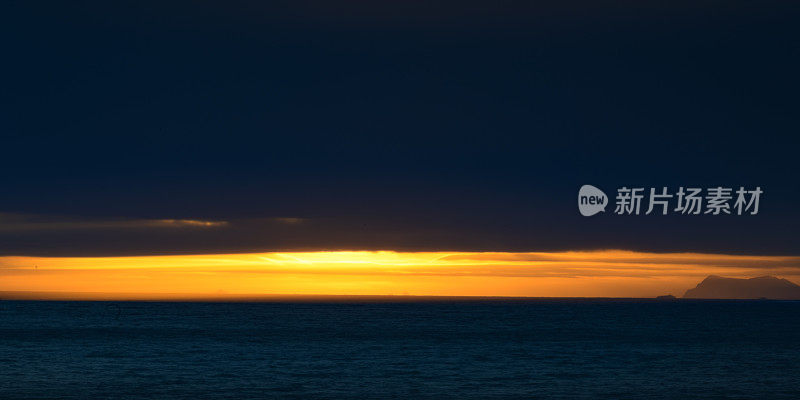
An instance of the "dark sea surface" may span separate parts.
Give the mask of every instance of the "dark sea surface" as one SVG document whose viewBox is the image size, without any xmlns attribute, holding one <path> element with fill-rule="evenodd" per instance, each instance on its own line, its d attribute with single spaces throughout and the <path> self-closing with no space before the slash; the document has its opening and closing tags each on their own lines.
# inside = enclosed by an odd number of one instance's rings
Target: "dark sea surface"
<svg viewBox="0 0 800 400">
<path fill-rule="evenodd" d="M 800 302 L 760 301 L 534 300 L 509 300 L 398 302 L 327 302 L 208 303 L 0 301 L 0 399 L 46 398 L 75 399 L 435 398 L 551 398 L 668 399 L 707 398 L 800 399 Z"/>
</svg>

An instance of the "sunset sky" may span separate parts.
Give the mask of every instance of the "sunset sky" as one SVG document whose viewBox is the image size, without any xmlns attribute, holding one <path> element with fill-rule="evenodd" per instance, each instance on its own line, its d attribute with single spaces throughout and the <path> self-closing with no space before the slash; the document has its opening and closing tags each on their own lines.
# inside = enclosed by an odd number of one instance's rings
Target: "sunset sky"
<svg viewBox="0 0 800 400">
<path fill-rule="evenodd" d="M 170 299 L 193 297 L 209 298 L 273 294 L 298 295 L 407 295 L 584 297 L 649 297 L 670 293 L 679 295 L 710 274 L 738 277 L 746 277 L 772 274 L 795 278 L 800 277 L 800 257 L 735 256 L 685 253 L 661 254 L 618 251 L 530 253 L 406 252 L 338 251 L 236 254 L 113 257 L 0 257 L 0 291 L 49 292 L 45 294 L 5 293 L 10 297 Z"/>
<path fill-rule="evenodd" d="M 30 2 L 10 2 L 0 29 L 4 41 L 4 83 L 0 122 L 4 145 L 0 166 L 0 292 L 73 292 L 147 295 L 370 294 L 540 296 L 632 296 L 679 295 L 709 274 L 744 277 L 771 274 L 798 281 L 800 186 L 797 174 L 800 76 L 798 9 L 785 2 L 735 3 L 707 7 L 695 1 L 655 2 L 458 2 L 458 6 L 416 1 L 340 2 L 307 0 L 283 2 L 167 2 L 151 4 L 104 2 L 37 6 Z M 759 215 L 579 215 L 574 196 L 584 183 L 612 192 L 618 187 L 761 187 L 763 191 Z"/>
</svg>

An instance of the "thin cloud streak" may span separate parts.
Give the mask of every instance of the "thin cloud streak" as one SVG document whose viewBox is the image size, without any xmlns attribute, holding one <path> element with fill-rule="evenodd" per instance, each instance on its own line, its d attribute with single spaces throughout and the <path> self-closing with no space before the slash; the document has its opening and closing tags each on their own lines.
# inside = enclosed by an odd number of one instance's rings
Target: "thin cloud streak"
<svg viewBox="0 0 800 400">
<path fill-rule="evenodd" d="M 37 215 L 31 214 L 0 213 L 0 232 L 32 232 L 41 231 L 45 232 L 62 231 L 109 230 L 168 228 L 212 228 L 228 226 L 228 221 L 218 221 L 191 219 L 128 219 L 118 218 L 114 219 L 65 217 Z"/>
</svg>

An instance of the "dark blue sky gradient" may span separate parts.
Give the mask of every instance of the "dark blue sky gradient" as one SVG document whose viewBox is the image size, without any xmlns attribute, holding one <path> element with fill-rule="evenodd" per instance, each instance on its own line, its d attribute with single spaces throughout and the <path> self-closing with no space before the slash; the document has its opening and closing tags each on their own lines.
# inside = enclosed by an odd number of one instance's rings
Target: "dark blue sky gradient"
<svg viewBox="0 0 800 400">
<path fill-rule="evenodd" d="M 800 77 L 800 7 L 794 2 L 445 2 L 432 6 L 423 2 L 236 2 L 152 2 L 4 3 L 0 8 L 3 83 L 0 116 L 4 155 L 0 159 L 0 212 L 79 221 L 180 218 L 230 221 L 223 229 L 152 231 L 138 230 L 0 231 L 0 254 L 96 255 L 314 249 L 490 250 L 523 251 L 610 248 L 656 251 L 797 254 L 800 188 L 797 177 Z M 589 182 L 611 193 L 620 186 L 761 186 L 765 192 L 758 216 L 579 216 L 575 205 L 578 187 Z M 268 222 L 275 217 L 305 218 L 302 225 Z"/>
</svg>

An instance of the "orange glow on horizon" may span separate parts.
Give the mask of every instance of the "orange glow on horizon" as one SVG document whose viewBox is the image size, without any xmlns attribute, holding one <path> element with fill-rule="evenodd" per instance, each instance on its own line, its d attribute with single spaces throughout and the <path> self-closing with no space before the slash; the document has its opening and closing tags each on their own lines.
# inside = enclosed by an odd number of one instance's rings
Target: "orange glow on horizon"
<svg viewBox="0 0 800 400">
<path fill-rule="evenodd" d="M 508 253 L 355 251 L 310 252 L 110 257 L 0 257 L 0 292 L 30 292 L 28 298 L 59 297 L 57 293 L 82 293 L 81 298 L 119 299 L 123 298 L 164 299 L 195 297 L 226 297 L 280 294 L 323 295 L 421 295 L 472 296 L 593 297 L 649 297 L 670 293 L 679 296 L 710 274 L 735 277 L 778 275 L 796 281 L 800 274 L 800 257 L 746 256 L 691 253 L 658 254 L 615 250 L 604 251 Z M 4 293 L 0 297 L 12 297 L 13 293 Z"/>
</svg>

